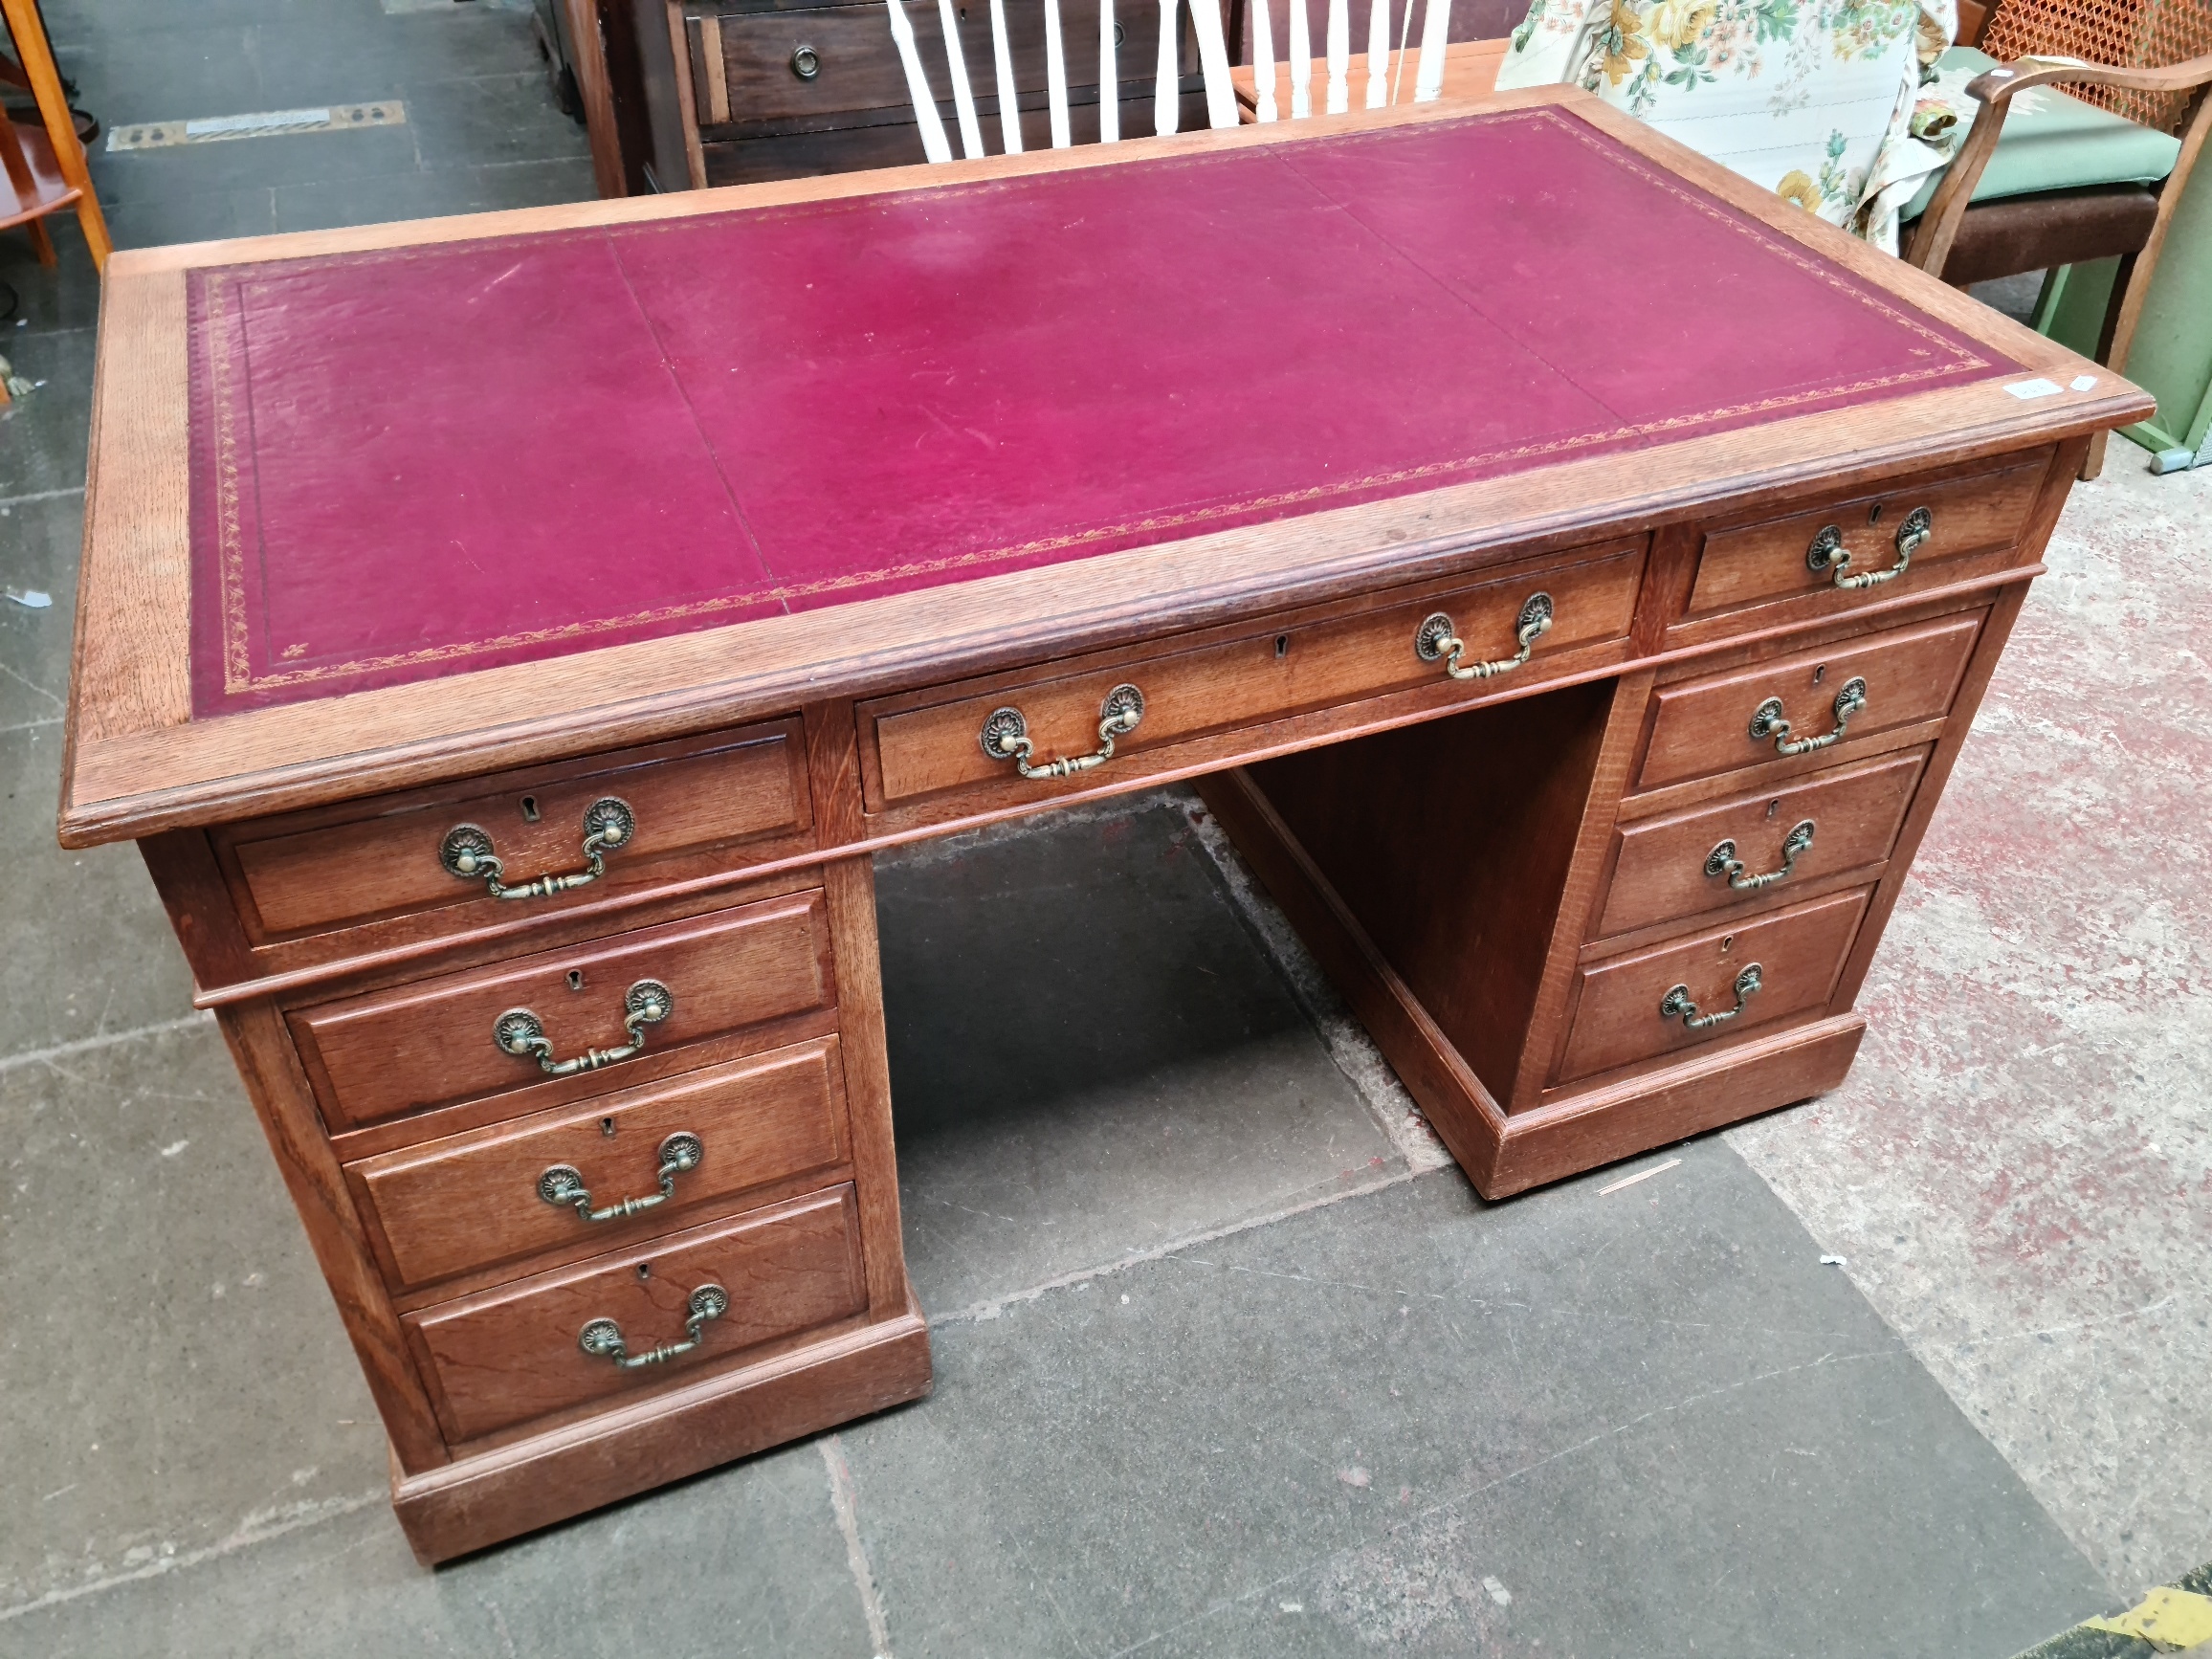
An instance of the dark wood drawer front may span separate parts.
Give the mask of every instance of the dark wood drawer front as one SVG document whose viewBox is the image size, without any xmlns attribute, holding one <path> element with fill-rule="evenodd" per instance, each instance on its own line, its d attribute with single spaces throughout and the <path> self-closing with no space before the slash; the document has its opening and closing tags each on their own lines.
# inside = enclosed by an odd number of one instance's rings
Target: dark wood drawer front
<svg viewBox="0 0 2212 1659">
<path fill-rule="evenodd" d="M 724 124 L 830 118 L 848 113 L 910 108 L 909 92 L 882 5 L 848 5 L 775 11 L 714 12 L 689 18 L 696 104 L 701 128 L 710 134 Z M 1017 94 L 1043 93 L 1047 87 L 1044 8 L 1018 4 L 1006 7 L 1008 48 Z M 1097 0 L 1063 0 L 1061 22 L 1071 89 L 1094 92 L 1099 82 Z M 1125 83 L 1141 78 L 1148 97 L 1156 59 L 1160 7 L 1116 8 L 1123 40 L 1117 53 L 1117 76 Z M 997 87 L 990 8 L 977 2 L 961 8 L 961 45 L 971 86 L 993 113 Z M 944 86 L 942 39 L 935 9 L 909 5 L 919 51 L 936 85 Z M 1196 70 L 1195 49 L 1184 39 L 1185 71 Z M 1000 148 L 994 129 L 989 149 Z"/>
<path fill-rule="evenodd" d="M 561 1250 L 575 1258 L 695 1224 L 703 1206 L 723 1206 L 749 1189 L 840 1163 L 847 1157 L 847 1132 L 836 1040 L 829 1038 L 605 1096 L 583 1107 L 548 1113 L 368 1160 L 347 1169 L 357 1195 L 381 1230 L 394 1284 L 409 1290 L 539 1252 Z M 672 1196 L 633 1212 L 588 1222 L 571 1203 L 546 1200 L 547 1171 L 564 1167 L 588 1192 L 591 1210 L 619 1209 L 625 1199 L 657 1199 L 665 1147 L 676 1136 L 691 1136 L 697 1152 L 679 1142 L 675 1161 L 695 1160 L 674 1176 Z"/>
<path fill-rule="evenodd" d="M 1592 937 L 1606 937 L 1689 917 L 1761 895 L 1786 899 L 1792 887 L 1878 862 L 1891 851 L 1930 751 L 1925 747 L 1825 771 L 1781 788 L 1741 796 L 1674 815 L 1626 824 L 1617 830 L 1618 853 L 1607 899 Z M 1746 889 L 1732 885 L 1785 869 L 1789 873 L 1780 880 Z"/>
<path fill-rule="evenodd" d="M 628 1045 L 625 994 L 643 980 L 666 986 L 674 1005 L 664 1020 L 640 1024 L 646 1052 L 658 1053 L 830 1003 L 833 982 L 821 895 L 809 892 L 296 1010 L 286 1016 L 328 1121 L 338 1130 L 543 1081 L 548 1074 L 535 1058 L 502 1050 L 494 1032 L 509 1010 L 526 1010 L 537 1018 L 558 1062 Z M 586 1070 L 601 1093 L 624 1087 L 622 1062 Z"/>
<path fill-rule="evenodd" d="M 1574 1021 L 1559 1071 L 1559 1081 L 1565 1082 L 1700 1045 L 1821 1007 L 1828 1002 L 1872 890 L 1857 889 L 1583 968 Z M 1696 1018 L 1724 1013 L 1736 1005 L 1738 978 L 1755 963 L 1759 970 L 1759 988 L 1742 1000 L 1742 1012 L 1702 1029 L 1687 1027 L 1681 1012 L 1661 1012 L 1673 986 L 1685 986 Z"/>
<path fill-rule="evenodd" d="M 452 1441 L 464 1441 L 546 1414 L 657 1383 L 675 1384 L 760 1344 L 859 1314 L 866 1305 L 855 1199 L 849 1184 L 811 1197 L 408 1316 L 406 1323 L 425 1360 L 443 1427 Z M 630 1370 L 583 1349 L 580 1335 L 592 1320 L 612 1320 L 631 1358 L 683 1341 L 694 1293 L 718 1286 L 728 1298 L 723 1313 L 700 1324 L 697 1347 L 660 1362 Z"/>
<path fill-rule="evenodd" d="M 1978 611 L 1834 644 L 1737 671 L 1664 687 L 1655 695 L 1654 725 L 1637 785 L 1644 790 L 1774 761 L 1782 755 L 1774 727 L 1755 736 L 1760 711 L 1772 699 L 1779 700 L 1791 742 L 1825 737 L 1837 727 L 1836 702 L 1854 680 L 1865 681 L 1864 706 L 1849 716 L 1842 741 L 1803 752 L 1798 758 L 1806 770 L 1850 758 L 1853 741 L 1945 715 L 1957 692 L 1985 613 Z"/>
<path fill-rule="evenodd" d="M 1206 734 L 1418 687 L 1451 683 L 1440 662 L 1420 656 L 1415 642 L 1428 614 L 1447 613 L 1471 659 L 1514 656 L 1518 616 L 1536 594 L 1550 595 L 1554 622 L 1517 675 L 1467 681 L 1469 697 L 1543 675 L 1546 659 L 1577 647 L 1626 638 L 1643 560 L 1641 542 L 1535 574 L 1472 585 L 1439 585 L 1370 609 L 1301 624 L 1287 619 L 1281 629 L 1178 653 L 1136 653 L 1086 673 L 967 688 L 950 687 L 862 707 L 868 803 L 873 809 L 956 787 L 1019 783 L 1011 762 L 986 755 L 980 740 L 984 723 L 1001 706 L 1019 709 L 1036 751 L 1033 763 L 1096 750 L 1102 702 L 1117 684 L 1135 684 L 1146 700 L 1138 729 L 1117 740 L 1115 765 L 1141 773 L 1145 752 Z"/>
<path fill-rule="evenodd" d="M 1706 537 L 1687 614 L 1692 619 L 1806 594 L 1859 592 L 1889 598 L 1947 580 L 1954 562 L 1971 554 L 2010 547 L 2020 539 L 2047 469 L 2050 452 L 2043 450 L 1999 471 L 1929 484 L 1902 486 L 1829 503 L 1812 511 L 1714 531 Z M 1827 529 L 1848 555 L 1845 575 L 1879 574 L 1898 562 L 1898 540 L 1917 510 L 1928 514 L 1928 530 L 1903 575 L 1864 589 L 1837 590 L 1836 565 L 1824 548 L 1818 567 L 1808 556 Z"/>
<path fill-rule="evenodd" d="M 455 928 L 563 908 L 572 894 L 503 900 L 489 893 L 484 874 L 457 875 L 440 855 L 449 836 L 462 825 L 481 829 L 499 864 L 501 884 L 520 888 L 535 877 L 583 872 L 586 814 L 595 803 L 610 797 L 629 807 L 635 826 L 619 844 L 602 851 L 605 875 L 572 893 L 590 896 L 656 878 L 674 858 L 806 830 L 810 821 L 797 720 L 774 726 L 675 742 L 486 780 L 227 828 L 214 832 L 217 854 L 247 900 L 240 908 L 257 942 L 415 912 L 450 909 Z"/>
</svg>

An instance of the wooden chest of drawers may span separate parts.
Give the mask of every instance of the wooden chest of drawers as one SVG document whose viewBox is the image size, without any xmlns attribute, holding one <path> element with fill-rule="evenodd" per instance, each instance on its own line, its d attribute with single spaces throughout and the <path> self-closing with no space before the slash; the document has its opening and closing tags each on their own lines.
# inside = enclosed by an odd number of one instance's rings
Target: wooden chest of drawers
<svg viewBox="0 0 2212 1659">
<path fill-rule="evenodd" d="M 2142 394 L 1576 94 L 1549 93 L 941 168 L 936 173 L 119 254 L 108 272 L 61 834 L 72 845 L 136 839 L 232 1052 L 391 1436 L 397 1514 L 423 1559 L 442 1559 L 927 1391 L 929 1346 L 902 1257 L 871 854 L 1013 815 L 1192 778 L 1319 954 L 1477 1188 L 1496 1198 L 1831 1088 L 1859 1043 L 1858 988 L 2092 432 L 2146 413 Z M 682 1 L 675 12 L 740 80 L 771 69 L 793 18 Z M 1666 298 L 1666 330 L 1594 332 L 1557 297 L 1601 289 L 1626 260 Z M 1715 369 L 1678 349 L 1702 329 L 1738 344 Z M 810 91 L 783 88 L 778 120 L 815 120 Z M 580 398 L 601 445 L 563 443 Z M 1470 183 L 1540 176 L 1540 193 Z"/>
</svg>

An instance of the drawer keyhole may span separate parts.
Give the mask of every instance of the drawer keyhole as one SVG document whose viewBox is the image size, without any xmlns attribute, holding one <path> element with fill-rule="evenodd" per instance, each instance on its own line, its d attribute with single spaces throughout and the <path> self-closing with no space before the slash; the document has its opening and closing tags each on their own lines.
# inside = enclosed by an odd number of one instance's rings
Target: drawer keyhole
<svg viewBox="0 0 2212 1659">
<path fill-rule="evenodd" d="M 1274 657 L 1279 660 L 1287 657 L 1290 647 L 1290 636 L 1285 634 L 1276 636 L 1274 642 Z"/>
<path fill-rule="evenodd" d="M 1813 683 L 1819 686 L 1825 679 L 1827 665 L 1823 664 L 1815 667 L 1813 677 Z"/>
<path fill-rule="evenodd" d="M 614 1138 L 617 1132 L 617 1126 L 614 1118 L 610 1117 L 602 1117 L 601 1126 L 601 1131 L 604 1138 Z"/>
<path fill-rule="evenodd" d="M 568 986 L 572 991 L 580 991 L 585 988 L 585 977 L 582 970 L 569 970 L 565 976 Z"/>
<path fill-rule="evenodd" d="M 642 1281 L 650 1278 L 651 1270 L 650 1263 L 638 1263 L 635 1270 L 637 1278 Z"/>
<path fill-rule="evenodd" d="M 1868 521 L 1869 525 L 1878 523 L 1884 509 L 1884 503 L 1876 502 L 1870 508 Z"/>
<path fill-rule="evenodd" d="M 1734 942 L 1734 935 L 1724 936 L 1720 943 L 1720 954 L 1727 955 L 1732 951 Z"/>
<path fill-rule="evenodd" d="M 520 808 L 524 821 L 532 823 L 539 822 L 541 816 L 537 798 L 533 795 L 525 795 L 520 798 Z"/>
<path fill-rule="evenodd" d="M 1770 820 L 1777 816 L 1781 803 L 1780 797 L 1770 801 L 1766 809 L 1765 817 Z"/>
</svg>

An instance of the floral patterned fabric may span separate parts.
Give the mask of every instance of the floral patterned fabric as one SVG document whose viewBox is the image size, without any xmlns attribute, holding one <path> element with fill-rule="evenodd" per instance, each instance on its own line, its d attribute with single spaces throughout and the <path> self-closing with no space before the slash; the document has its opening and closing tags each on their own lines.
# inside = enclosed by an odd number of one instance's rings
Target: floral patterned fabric
<svg viewBox="0 0 2212 1659">
<path fill-rule="evenodd" d="M 1934 62 L 1956 33 L 1956 0 L 1534 0 L 1501 65 L 1499 87 L 1576 83 L 1831 223 L 1859 232 L 1895 252 L 1895 213 L 1869 222 L 1863 210 L 1886 150 L 1913 142 L 1910 127 L 1923 67 Z"/>
</svg>

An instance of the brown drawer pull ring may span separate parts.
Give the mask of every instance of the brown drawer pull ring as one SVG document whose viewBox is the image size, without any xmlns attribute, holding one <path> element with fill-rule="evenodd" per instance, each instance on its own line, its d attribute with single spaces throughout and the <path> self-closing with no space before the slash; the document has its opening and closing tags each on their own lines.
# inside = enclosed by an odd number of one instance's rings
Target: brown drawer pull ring
<svg viewBox="0 0 2212 1659">
<path fill-rule="evenodd" d="M 1517 654 L 1509 658 L 1463 664 L 1459 661 L 1466 649 L 1449 615 L 1440 611 L 1427 616 L 1416 631 L 1415 652 L 1423 661 L 1443 660 L 1446 674 L 1455 679 L 1486 679 L 1508 672 L 1529 662 L 1535 642 L 1553 629 L 1554 602 L 1547 592 L 1537 592 L 1525 602 L 1516 619 Z"/>
<path fill-rule="evenodd" d="M 539 1179 L 536 1191 L 544 1202 L 555 1206 L 572 1206 L 586 1223 L 603 1223 L 626 1218 L 660 1205 L 674 1197 L 675 1178 L 697 1167 L 703 1159 L 703 1141 L 691 1132 L 675 1132 L 659 1144 L 658 1192 L 595 1209 L 580 1170 L 568 1164 L 549 1166 Z"/>
<path fill-rule="evenodd" d="M 1893 541 L 1898 560 L 1889 569 L 1847 575 L 1852 557 L 1844 545 L 1841 529 L 1833 524 L 1823 527 L 1813 539 L 1806 557 L 1807 567 L 1815 571 L 1829 570 L 1834 587 L 1845 590 L 1865 589 L 1895 580 L 1908 570 L 1913 556 L 1932 537 L 1933 516 L 1926 506 L 1914 508 L 1900 524 Z"/>
<path fill-rule="evenodd" d="M 587 1356 L 609 1359 L 623 1369 L 635 1369 L 672 1360 L 698 1347 L 703 1325 L 724 1314 L 729 1304 L 728 1293 L 719 1285 L 707 1284 L 694 1291 L 689 1297 L 684 1340 L 655 1346 L 645 1354 L 630 1355 L 618 1323 L 610 1318 L 594 1318 L 582 1327 L 578 1344 Z"/>
<path fill-rule="evenodd" d="M 1677 984 L 1667 992 L 1659 1007 L 1662 1020 L 1680 1019 L 1685 1029 L 1694 1031 L 1710 1029 L 1736 1017 L 1743 1012 L 1749 999 L 1762 988 L 1762 968 L 1755 962 L 1746 966 L 1733 982 L 1736 1004 L 1730 1009 L 1710 1013 L 1700 1013 L 1697 1004 L 1691 998 L 1687 984 Z"/>
<path fill-rule="evenodd" d="M 1730 887 L 1736 892 L 1753 892 L 1786 879 L 1793 872 L 1796 861 L 1812 844 L 1815 831 L 1815 821 L 1808 819 L 1800 822 L 1789 831 L 1781 846 L 1782 862 L 1779 869 L 1754 875 L 1744 874 L 1745 867 L 1736 854 L 1736 843 L 1732 839 L 1724 840 L 1714 847 L 1704 863 L 1704 874 L 1709 877 L 1726 876 Z"/>
<path fill-rule="evenodd" d="M 605 874 L 605 854 L 625 845 L 635 835 L 635 815 L 628 803 L 610 795 L 595 801 L 585 810 L 582 848 L 587 868 L 578 873 L 543 875 L 518 886 L 506 886 L 502 880 L 503 869 L 489 832 L 476 824 L 464 823 L 452 828 L 440 845 L 440 864 L 454 877 L 467 881 L 482 878 L 491 896 L 503 899 L 525 899 L 549 896 L 592 883 Z"/>
<path fill-rule="evenodd" d="M 499 1016 L 494 1027 L 494 1039 L 502 1051 L 520 1058 L 535 1058 L 546 1074 L 562 1077 L 590 1071 L 635 1056 L 647 1046 L 643 1027 L 666 1020 L 674 1010 L 673 992 L 658 981 L 641 980 L 630 985 L 624 997 L 625 1024 L 630 1039 L 628 1044 L 608 1050 L 586 1049 L 584 1054 L 565 1060 L 554 1060 L 552 1045 L 538 1015 L 526 1008 L 510 1009 Z"/>
<path fill-rule="evenodd" d="M 1845 737 L 1850 718 L 1868 707 L 1867 683 L 1863 677 L 1852 677 L 1838 694 L 1832 706 L 1835 722 L 1832 732 L 1817 737 L 1798 739 L 1792 737 L 1792 726 L 1784 717 L 1784 706 L 1781 697 L 1769 697 L 1759 704 L 1749 724 L 1749 736 L 1754 742 L 1764 742 L 1771 739 L 1777 752 L 1783 756 L 1795 756 L 1832 746 Z"/>
<path fill-rule="evenodd" d="M 1026 719 L 1018 708 L 1007 706 L 993 711 L 982 727 L 980 741 L 984 753 L 995 760 L 1012 759 L 1020 775 L 1027 779 L 1058 779 L 1095 767 L 1114 756 L 1116 738 L 1133 732 L 1141 720 L 1145 704 L 1140 689 L 1125 682 L 1111 689 L 1101 705 L 1098 728 L 1099 748 L 1091 754 L 1053 760 L 1041 766 L 1030 764 L 1035 745 L 1027 733 Z"/>
</svg>

